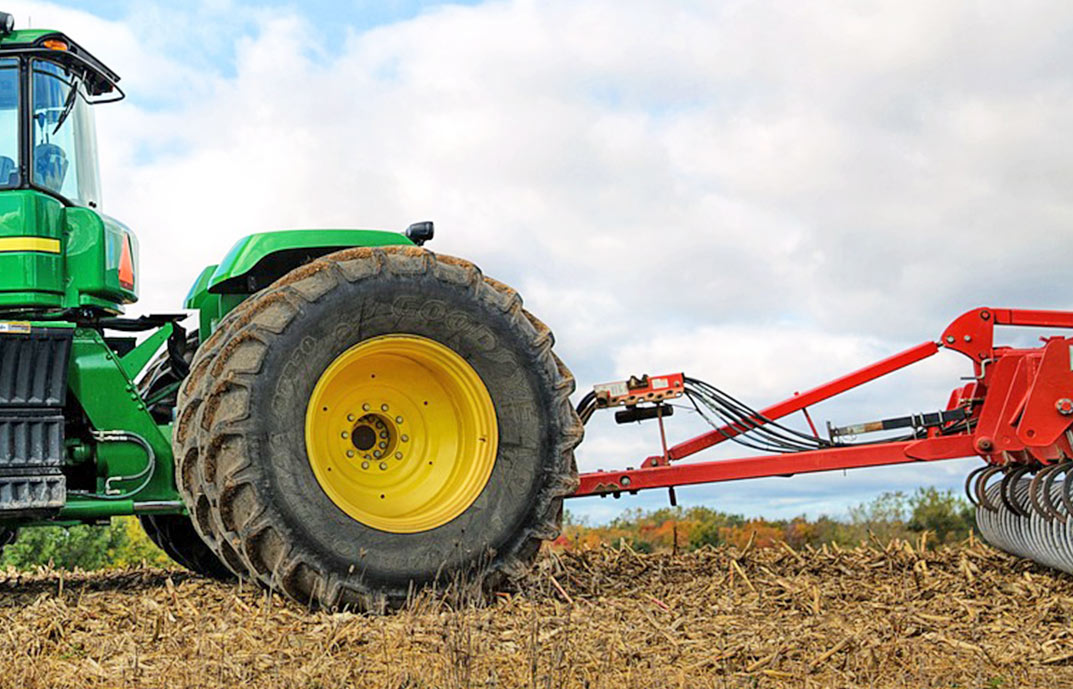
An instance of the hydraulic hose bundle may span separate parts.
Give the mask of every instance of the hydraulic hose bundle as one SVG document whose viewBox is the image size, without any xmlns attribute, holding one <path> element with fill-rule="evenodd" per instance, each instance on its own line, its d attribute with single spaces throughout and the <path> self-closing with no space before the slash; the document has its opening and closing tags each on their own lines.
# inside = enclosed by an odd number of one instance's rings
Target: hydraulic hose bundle
<svg viewBox="0 0 1073 689">
<path fill-rule="evenodd" d="M 710 384 L 692 377 L 685 377 L 685 394 L 698 414 L 714 428 L 719 429 L 726 438 L 745 447 L 766 452 L 782 453 L 797 452 L 821 449 L 833 446 L 832 442 L 813 435 L 806 434 L 780 424 Z"/>
</svg>

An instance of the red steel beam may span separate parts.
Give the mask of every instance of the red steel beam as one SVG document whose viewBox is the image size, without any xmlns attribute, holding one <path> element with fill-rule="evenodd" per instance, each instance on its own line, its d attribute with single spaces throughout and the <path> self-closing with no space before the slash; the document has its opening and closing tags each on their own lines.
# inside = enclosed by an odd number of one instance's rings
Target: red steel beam
<svg viewBox="0 0 1073 689">
<path fill-rule="evenodd" d="M 1073 312 L 1040 310 L 1014 309 L 992 309 L 995 316 L 995 322 L 1000 325 L 1005 325 L 1029 327 L 1046 327 L 1073 328 Z"/>
<path fill-rule="evenodd" d="M 938 352 L 938 345 L 934 342 L 926 342 L 800 394 L 794 396 L 760 411 L 760 415 L 771 420 L 775 420 L 824 400 L 926 358 Z M 684 458 L 748 430 L 738 425 L 727 425 L 678 444 L 669 449 L 668 455 L 671 460 Z M 757 425 L 763 424 L 761 420 L 757 419 Z"/>
<path fill-rule="evenodd" d="M 685 485 L 774 476 L 789 476 L 794 474 L 969 457 L 977 454 L 970 435 L 953 435 L 917 440 L 842 447 L 795 453 L 649 467 L 619 471 L 582 473 L 579 487 L 572 497 L 617 493 Z"/>
</svg>

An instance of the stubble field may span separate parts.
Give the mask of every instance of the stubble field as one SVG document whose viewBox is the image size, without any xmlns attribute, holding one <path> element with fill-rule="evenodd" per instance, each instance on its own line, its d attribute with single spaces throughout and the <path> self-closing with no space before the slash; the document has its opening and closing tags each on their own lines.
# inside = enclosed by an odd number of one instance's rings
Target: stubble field
<svg viewBox="0 0 1073 689">
<path fill-rule="evenodd" d="M 897 541 L 885 547 L 793 551 L 789 548 L 705 549 L 696 553 L 643 555 L 626 548 L 543 554 L 536 571 L 515 590 L 480 604 L 423 595 L 402 611 L 379 616 L 311 611 L 246 585 L 224 585 L 175 571 L 145 570 L 78 574 L 54 572 L 0 575 L 0 686 L 26 689 L 66 687 L 429 687 L 583 687 L 615 689 L 634 687 L 1073 687 L 1073 580 L 973 543 L 933 550 Z"/>
</svg>

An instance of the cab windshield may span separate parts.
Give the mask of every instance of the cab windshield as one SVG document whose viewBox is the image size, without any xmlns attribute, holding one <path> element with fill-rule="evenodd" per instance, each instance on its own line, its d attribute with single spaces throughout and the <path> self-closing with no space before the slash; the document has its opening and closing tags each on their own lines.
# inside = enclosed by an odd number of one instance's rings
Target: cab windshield
<svg viewBox="0 0 1073 689">
<path fill-rule="evenodd" d="M 31 185 L 46 189 L 80 205 L 99 206 L 100 200 L 95 133 L 92 110 L 86 100 L 85 87 L 78 78 L 61 65 L 34 58 L 31 62 L 32 100 L 31 104 L 32 140 L 33 149 L 30 158 Z M 4 72 L 0 69 L 0 97 L 2 97 Z M 0 182 L 4 178 L 3 162 L 0 158 Z M 4 147 L 0 146 L 0 155 L 6 155 Z M 18 70 L 8 70 L 14 75 Z"/>
</svg>

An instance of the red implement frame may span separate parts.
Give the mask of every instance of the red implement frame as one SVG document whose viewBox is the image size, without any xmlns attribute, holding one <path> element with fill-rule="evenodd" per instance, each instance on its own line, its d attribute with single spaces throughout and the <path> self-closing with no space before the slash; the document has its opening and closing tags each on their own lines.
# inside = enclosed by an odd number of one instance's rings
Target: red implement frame
<svg viewBox="0 0 1073 689">
<path fill-rule="evenodd" d="M 648 457 L 639 468 L 620 471 L 599 471 L 581 474 L 579 487 L 572 497 L 614 494 L 649 489 L 750 478 L 960 458 L 978 455 L 994 465 L 1023 464 L 1047 464 L 1073 455 L 1071 424 L 1073 420 L 1073 367 L 1071 363 L 1072 338 L 1046 337 L 1041 348 L 1017 349 L 993 345 L 995 325 L 1073 329 L 1073 312 L 979 308 L 963 314 L 946 328 L 938 342 L 927 342 L 761 410 L 751 425 L 760 425 L 802 410 L 806 415 L 808 407 L 929 357 L 943 348 L 961 352 L 974 362 L 974 380 L 952 392 L 946 409 L 963 409 L 971 423 L 958 432 L 944 432 L 943 427 L 933 427 L 919 440 L 882 442 L 784 454 L 766 455 L 724 460 L 671 464 L 747 431 L 744 426 L 728 425 L 705 433 L 668 448 L 664 453 Z"/>
</svg>

